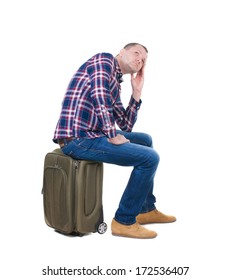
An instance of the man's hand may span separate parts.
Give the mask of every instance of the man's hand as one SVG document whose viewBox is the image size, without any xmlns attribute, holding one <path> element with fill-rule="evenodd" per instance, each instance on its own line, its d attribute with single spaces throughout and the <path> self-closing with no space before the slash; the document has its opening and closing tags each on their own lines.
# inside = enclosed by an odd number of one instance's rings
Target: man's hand
<svg viewBox="0 0 230 280">
<path fill-rule="evenodd" d="M 142 90 L 144 83 L 144 72 L 145 64 L 140 70 L 140 72 L 139 70 L 135 76 L 133 75 L 135 74 L 131 74 L 131 82 L 133 93 L 133 97 L 138 103 L 141 97 Z"/>
<path fill-rule="evenodd" d="M 109 138 L 108 141 L 110 143 L 116 145 L 120 145 L 128 142 L 131 142 L 122 135 L 121 134 L 117 134 L 117 136 L 113 138 Z"/>
</svg>

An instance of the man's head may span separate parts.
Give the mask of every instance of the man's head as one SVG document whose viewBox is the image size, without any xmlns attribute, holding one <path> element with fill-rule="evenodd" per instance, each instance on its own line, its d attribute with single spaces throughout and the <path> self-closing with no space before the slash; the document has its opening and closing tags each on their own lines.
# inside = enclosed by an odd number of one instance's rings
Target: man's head
<svg viewBox="0 0 230 280">
<path fill-rule="evenodd" d="M 145 66 L 147 58 L 148 52 L 147 48 L 144 46 L 138 43 L 129 43 L 122 49 L 117 57 L 118 62 L 120 67 L 123 74 L 131 74 L 136 73 L 141 70 L 143 66 Z"/>
</svg>

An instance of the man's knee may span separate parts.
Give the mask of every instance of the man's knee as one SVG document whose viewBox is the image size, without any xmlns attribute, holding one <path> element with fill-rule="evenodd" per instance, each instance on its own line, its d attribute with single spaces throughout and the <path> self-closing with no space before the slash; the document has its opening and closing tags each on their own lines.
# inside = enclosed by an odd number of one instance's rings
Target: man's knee
<svg viewBox="0 0 230 280">
<path fill-rule="evenodd" d="M 139 135 L 138 134 L 139 138 L 139 144 L 143 145 L 144 146 L 151 147 L 153 146 L 152 139 L 151 135 L 150 135 L 146 133 L 140 132 L 142 133 L 138 133 Z"/>
<path fill-rule="evenodd" d="M 148 164 L 151 166 L 157 166 L 159 164 L 160 158 L 159 154 L 154 150 L 152 148 L 150 153 L 149 151 L 148 158 Z"/>
<path fill-rule="evenodd" d="M 152 139 L 151 135 L 150 135 L 146 133 L 145 134 L 145 145 L 149 147 L 152 147 L 153 146 Z"/>
</svg>

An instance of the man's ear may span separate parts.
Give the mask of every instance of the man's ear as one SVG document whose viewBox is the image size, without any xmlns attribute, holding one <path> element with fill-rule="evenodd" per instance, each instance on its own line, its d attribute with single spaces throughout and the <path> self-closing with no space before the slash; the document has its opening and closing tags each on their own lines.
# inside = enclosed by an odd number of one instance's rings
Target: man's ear
<svg viewBox="0 0 230 280">
<path fill-rule="evenodd" d="M 122 50 L 121 48 L 119 55 L 122 57 L 125 51 L 124 47 Z"/>
</svg>

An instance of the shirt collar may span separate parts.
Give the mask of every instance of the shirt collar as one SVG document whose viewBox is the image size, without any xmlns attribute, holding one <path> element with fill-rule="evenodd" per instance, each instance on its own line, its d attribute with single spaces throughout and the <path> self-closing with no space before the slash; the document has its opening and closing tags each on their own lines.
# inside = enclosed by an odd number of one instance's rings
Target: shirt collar
<svg viewBox="0 0 230 280">
<path fill-rule="evenodd" d="M 115 58 L 116 64 L 116 78 L 119 83 L 122 83 L 124 81 L 122 77 L 123 75 L 121 71 L 120 67 L 117 60 Z"/>
</svg>

